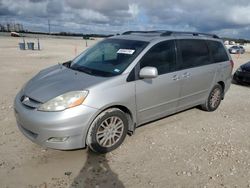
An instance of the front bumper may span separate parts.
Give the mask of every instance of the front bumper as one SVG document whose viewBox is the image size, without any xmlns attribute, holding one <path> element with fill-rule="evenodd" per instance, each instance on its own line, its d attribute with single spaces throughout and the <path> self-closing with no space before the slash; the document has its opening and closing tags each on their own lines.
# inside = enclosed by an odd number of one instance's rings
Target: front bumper
<svg viewBox="0 0 250 188">
<path fill-rule="evenodd" d="M 46 112 L 38 111 L 35 109 L 30 109 L 23 105 L 20 100 L 20 96 L 19 93 L 15 99 L 14 105 L 15 115 L 18 127 L 23 134 L 32 141 L 40 145 L 51 148 L 65 150 L 73 149 L 82 148 L 86 146 L 85 142 L 88 129 L 95 116 L 98 112 L 97 109 L 81 105 L 77 107 L 59 112 Z M 50 141 L 51 138 L 65 138 L 65 141 Z"/>
<path fill-rule="evenodd" d="M 229 50 L 229 53 L 232 54 L 239 54 L 241 52 L 238 50 Z"/>
<path fill-rule="evenodd" d="M 236 82 L 241 83 L 243 83 L 250 84 L 250 72 L 242 72 L 236 71 L 234 74 L 233 78 Z"/>
</svg>

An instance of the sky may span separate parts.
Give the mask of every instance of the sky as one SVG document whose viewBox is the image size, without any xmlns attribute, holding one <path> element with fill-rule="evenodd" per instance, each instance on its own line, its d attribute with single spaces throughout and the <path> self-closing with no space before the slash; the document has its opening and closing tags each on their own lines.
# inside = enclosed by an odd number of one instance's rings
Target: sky
<svg viewBox="0 0 250 188">
<path fill-rule="evenodd" d="M 163 30 L 186 31 L 194 31 L 210 33 L 215 33 L 222 37 L 233 37 L 250 39 L 250 0 L 184 0 L 94 0 L 0 0 L 0 23 L 4 24 L 8 22 L 22 23 L 27 30 L 48 32 L 48 19 L 50 23 L 51 32 L 60 32 L 95 33 L 113 34 L 117 33 L 121 33 L 128 30 Z"/>
</svg>

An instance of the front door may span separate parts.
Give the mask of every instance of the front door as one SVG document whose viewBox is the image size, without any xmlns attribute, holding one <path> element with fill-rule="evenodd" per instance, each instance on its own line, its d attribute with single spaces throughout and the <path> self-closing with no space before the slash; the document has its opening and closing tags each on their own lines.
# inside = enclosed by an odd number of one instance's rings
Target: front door
<svg viewBox="0 0 250 188">
<path fill-rule="evenodd" d="M 169 40 L 157 44 L 150 49 L 144 56 L 140 62 L 140 68 L 146 67 L 148 66 L 157 68 L 159 76 L 155 78 L 149 79 L 140 79 L 136 81 L 136 95 L 137 113 L 138 125 L 155 119 L 160 118 L 175 112 L 176 111 L 177 103 L 179 98 L 180 90 L 180 81 L 178 76 L 178 72 L 176 72 L 176 55 L 175 40 Z"/>
</svg>

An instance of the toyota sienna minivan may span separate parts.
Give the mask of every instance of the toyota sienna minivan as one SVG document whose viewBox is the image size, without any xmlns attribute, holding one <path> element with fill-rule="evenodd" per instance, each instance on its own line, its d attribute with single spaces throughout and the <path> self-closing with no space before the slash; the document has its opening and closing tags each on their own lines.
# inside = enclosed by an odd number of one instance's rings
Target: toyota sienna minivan
<svg viewBox="0 0 250 188">
<path fill-rule="evenodd" d="M 233 62 L 219 37 L 215 35 L 200 33 L 164 31 L 130 31 L 118 36 L 105 39 L 85 51 L 73 60 L 65 63 L 56 65 L 43 70 L 25 84 L 15 98 L 14 107 L 17 124 L 21 132 L 33 142 L 51 148 L 66 150 L 88 147 L 96 152 L 103 153 L 111 151 L 118 147 L 124 140 L 127 134 L 132 134 L 138 126 L 146 123 L 192 107 L 199 106 L 206 111 L 215 111 L 220 104 L 230 86 Z"/>
</svg>

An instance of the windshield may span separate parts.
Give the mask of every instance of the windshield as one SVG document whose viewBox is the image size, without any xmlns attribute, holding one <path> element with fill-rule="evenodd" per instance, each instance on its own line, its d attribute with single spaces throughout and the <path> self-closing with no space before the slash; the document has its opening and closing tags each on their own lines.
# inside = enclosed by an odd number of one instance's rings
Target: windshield
<svg viewBox="0 0 250 188">
<path fill-rule="evenodd" d="M 77 70 L 93 75 L 102 76 L 106 77 L 118 75 L 122 73 L 128 66 L 139 54 L 146 46 L 148 44 L 147 42 L 131 40 L 113 39 L 107 39 L 101 42 L 100 42 L 94 46 L 83 53 L 75 59 L 73 61 L 70 67 L 72 69 Z"/>
<path fill-rule="evenodd" d="M 236 46 L 232 46 L 233 49 L 238 49 L 240 47 Z"/>
</svg>

